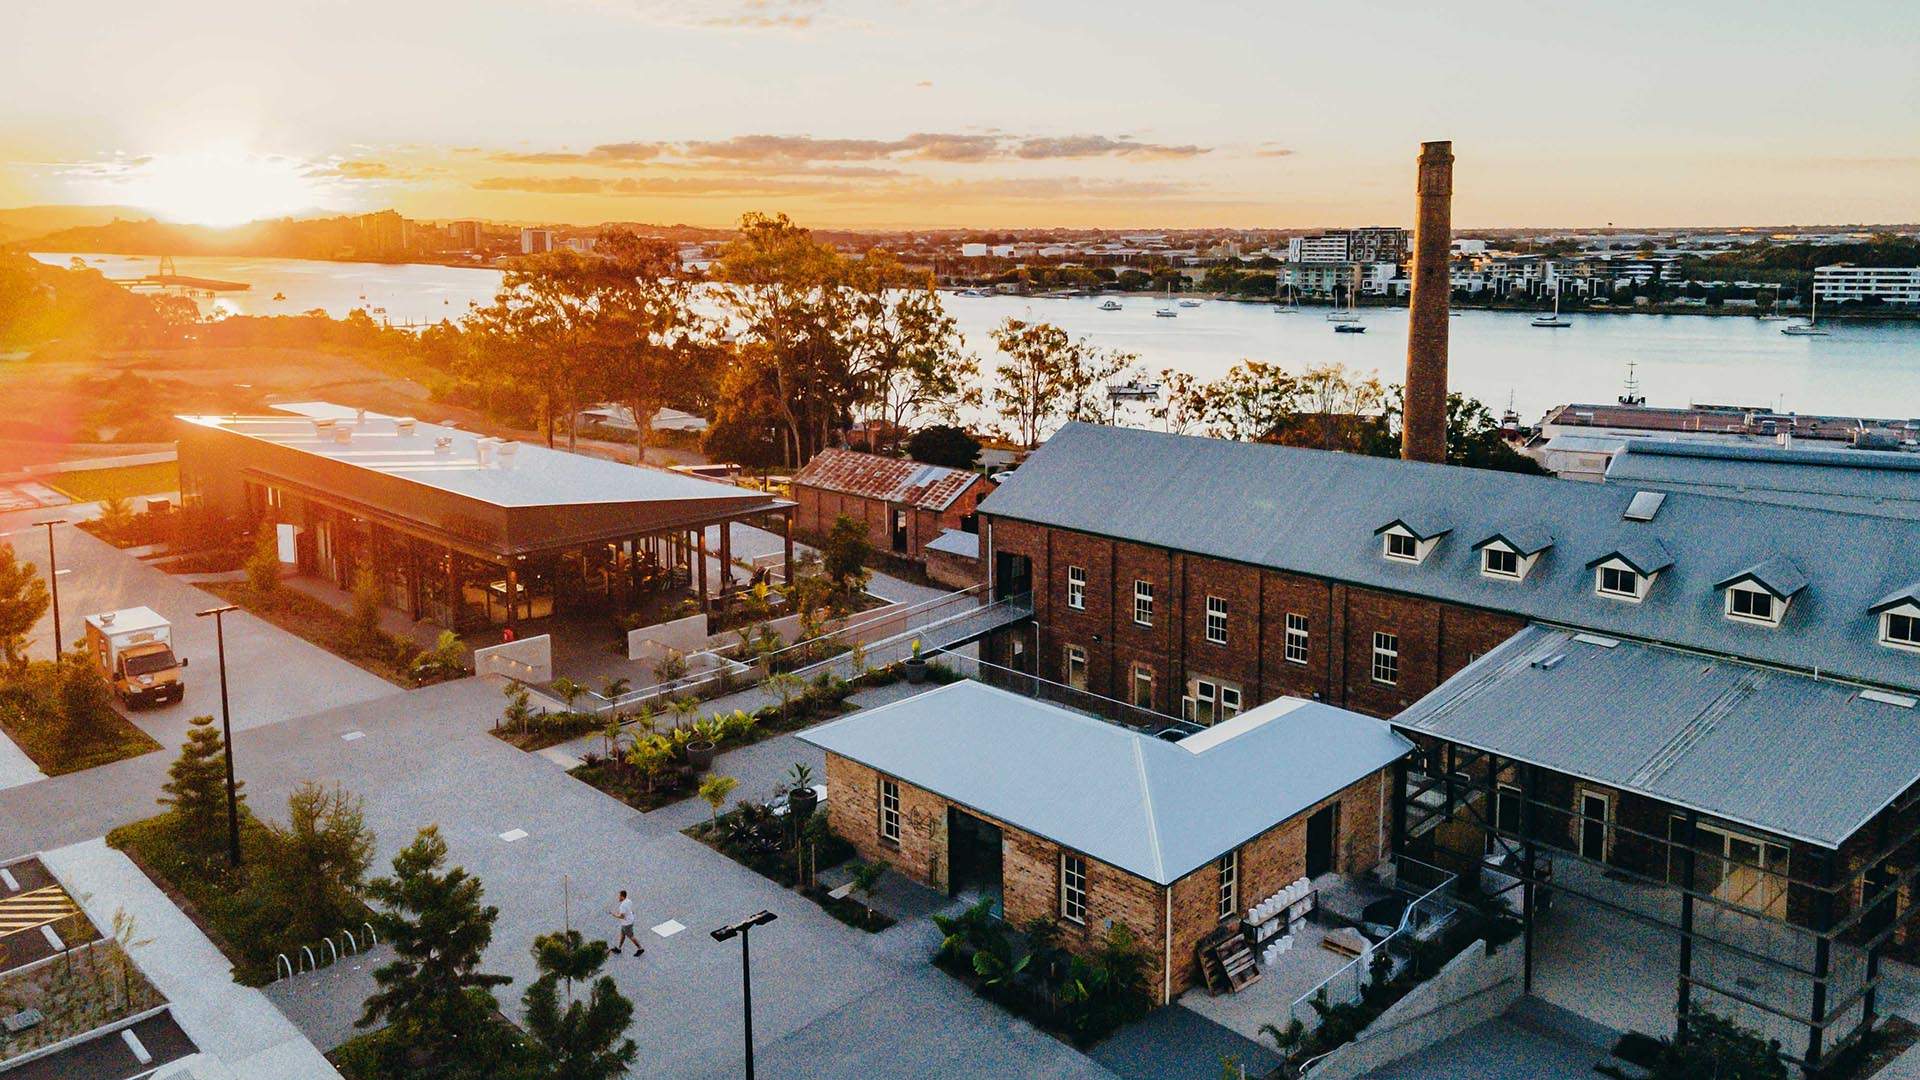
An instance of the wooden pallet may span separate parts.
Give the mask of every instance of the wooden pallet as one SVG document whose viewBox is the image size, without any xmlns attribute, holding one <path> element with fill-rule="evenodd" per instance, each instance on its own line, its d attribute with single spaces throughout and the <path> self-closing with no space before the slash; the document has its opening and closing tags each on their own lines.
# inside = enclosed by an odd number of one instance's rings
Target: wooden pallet
<svg viewBox="0 0 1920 1080">
<path fill-rule="evenodd" d="M 1247 943 L 1243 934 L 1235 931 L 1202 942 L 1200 949 L 1200 962 L 1209 992 L 1215 996 L 1227 992 L 1236 992 L 1258 981 L 1260 977 L 1255 955 Z"/>
</svg>

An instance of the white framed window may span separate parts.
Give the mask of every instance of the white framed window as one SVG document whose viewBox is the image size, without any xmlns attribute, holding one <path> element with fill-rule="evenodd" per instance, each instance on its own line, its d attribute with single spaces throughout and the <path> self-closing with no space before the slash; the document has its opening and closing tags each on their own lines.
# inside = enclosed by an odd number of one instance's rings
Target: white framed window
<svg viewBox="0 0 1920 1080">
<path fill-rule="evenodd" d="M 1384 533 L 1384 546 L 1383 551 L 1386 558 L 1406 562 L 1419 562 L 1421 557 L 1420 542 L 1409 533 L 1394 528 Z"/>
<path fill-rule="evenodd" d="M 895 845 L 899 844 L 901 837 L 901 803 L 898 783 L 890 779 L 882 778 L 880 782 L 879 821 L 880 838 L 885 842 Z"/>
<path fill-rule="evenodd" d="M 1133 604 L 1133 622 L 1141 626 L 1152 626 L 1154 613 L 1154 589 L 1152 583 L 1137 578 L 1134 583 Z"/>
<path fill-rule="evenodd" d="M 1624 564 L 1614 561 L 1601 564 L 1596 570 L 1596 592 L 1600 595 L 1637 602 L 1643 599 L 1647 589 L 1648 579 Z"/>
<path fill-rule="evenodd" d="M 1371 678 L 1374 682 L 1386 685 L 1397 685 L 1399 673 L 1398 659 L 1399 655 L 1397 635 L 1383 632 L 1374 632 L 1372 640 Z"/>
<path fill-rule="evenodd" d="M 1064 650 L 1065 656 L 1066 682 L 1070 687 L 1080 690 L 1087 690 L 1087 673 L 1088 669 L 1087 654 L 1084 648 L 1078 645 L 1068 644 Z"/>
<path fill-rule="evenodd" d="M 1087 578 L 1085 567 L 1069 566 L 1067 571 L 1066 602 L 1069 609 L 1085 610 L 1085 593 Z"/>
<path fill-rule="evenodd" d="M 1078 854 L 1063 852 L 1060 857 L 1060 913 L 1063 918 L 1078 924 L 1084 924 L 1086 920 L 1087 900 L 1087 882 L 1085 859 Z"/>
<path fill-rule="evenodd" d="M 1234 917 L 1238 911 L 1238 851 L 1236 849 L 1221 856 L 1216 863 L 1218 875 L 1217 912 L 1218 921 L 1226 921 Z"/>
<path fill-rule="evenodd" d="M 1204 723 L 1211 723 L 1217 703 L 1218 687 L 1212 680 L 1197 678 L 1190 683 L 1190 692 L 1183 703 L 1183 718 L 1193 722 Z"/>
<path fill-rule="evenodd" d="M 1482 549 L 1482 573 L 1486 576 L 1513 579 L 1522 577 L 1520 568 L 1521 560 L 1517 553 L 1507 548 L 1491 544 Z"/>
<path fill-rule="evenodd" d="M 1287 662 L 1306 665 L 1309 655 L 1309 624 L 1307 616 L 1295 613 L 1288 613 L 1285 617 L 1284 658 Z"/>
<path fill-rule="evenodd" d="M 1132 670 L 1131 693 L 1131 702 L 1136 708 L 1153 709 L 1154 674 L 1150 669 L 1142 665 L 1135 665 Z"/>
<path fill-rule="evenodd" d="M 1920 609 L 1909 606 L 1883 612 L 1880 621 L 1880 643 L 1890 647 L 1920 651 Z"/>
<path fill-rule="evenodd" d="M 1224 645 L 1228 644 L 1228 603 L 1225 598 L 1210 595 L 1206 598 L 1205 635 L 1207 641 L 1214 644 Z"/>
<path fill-rule="evenodd" d="M 1784 607 L 1771 594 L 1759 589 L 1747 586 L 1731 586 L 1726 591 L 1726 616 L 1731 619 L 1777 626 L 1784 612 Z"/>
<path fill-rule="evenodd" d="M 1220 720 L 1226 720 L 1238 715 L 1242 709 L 1242 702 L 1241 691 L 1236 688 L 1222 685 L 1219 691 L 1219 705 L 1218 716 Z"/>
</svg>

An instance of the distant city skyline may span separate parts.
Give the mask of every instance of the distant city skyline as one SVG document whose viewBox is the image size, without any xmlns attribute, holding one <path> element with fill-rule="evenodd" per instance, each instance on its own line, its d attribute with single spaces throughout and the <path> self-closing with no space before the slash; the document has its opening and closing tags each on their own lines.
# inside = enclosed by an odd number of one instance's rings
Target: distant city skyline
<svg viewBox="0 0 1920 1080">
<path fill-rule="evenodd" d="M 585 224 L 616 220 L 727 226 L 746 210 L 780 211 L 822 227 L 1306 227 L 1409 222 L 1413 156 L 1421 139 L 1452 138 L 1457 156 L 1457 228 L 1897 223 L 1920 219 L 1920 24 L 1892 0 L 1842 0 L 1812 12 L 1791 3 L 1612 4 L 1566 12 L 1515 3 L 1452 5 L 1260 8 L 975 2 L 937 6 L 830 0 L 723 0 L 692 6 L 653 0 L 542 0 L 514 5 L 415 0 L 379 10 L 297 2 L 265 9 L 226 0 L 173 9 L 114 0 L 87 8 L 35 6 L 9 13 L 16 47 L 0 75 L 0 205 L 129 205 L 168 220 L 222 224 L 293 213 L 396 209 L 410 217 Z"/>
</svg>

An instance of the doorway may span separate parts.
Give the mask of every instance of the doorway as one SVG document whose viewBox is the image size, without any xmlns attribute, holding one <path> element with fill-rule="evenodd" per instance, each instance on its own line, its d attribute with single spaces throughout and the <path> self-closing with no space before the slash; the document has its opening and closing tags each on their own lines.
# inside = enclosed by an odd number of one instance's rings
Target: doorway
<svg viewBox="0 0 1920 1080">
<path fill-rule="evenodd" d="M 949 894 L 956 896 L 967 894 L 992 899 L 995 913 L 1000 913 L 1003 891 L 1002 862 L 1002 834 L 999 827 L 956 808 L 948 807 Z"/>
<path fill-rule="evenodd" d="M 994 599 L 998 600 L 1021 595 L 1031 592 L 1032 586 L 1031 560 L 1027 556 L 997 551 L 995 558 L 994 589 Z"/>
<path fill-rule="evenodd" d="M 1310 880 L 1335 870 L 1335 841 L 1339 804 L 1335 802 L 1314 813 L 1308 820 L 1306 828 L 1305 873 Z"/>
<path fill-rule="evenodd" d="M 1603 794 L 1584 791 L 1580 793 L 1580 817 L 1578 841 L 1578 854 L 1587 859 L 1604 863 L 1607 858 L 1610 818 L 1610 798 Z"/>
<path fill-rule="evenodd" d="M 903 509 L 894 509 L 892 513 L 891 541 L 893 550 L 897 553 L 905 553 L 908 549 L 908 518 L 907 511 Z"/>
</svg>

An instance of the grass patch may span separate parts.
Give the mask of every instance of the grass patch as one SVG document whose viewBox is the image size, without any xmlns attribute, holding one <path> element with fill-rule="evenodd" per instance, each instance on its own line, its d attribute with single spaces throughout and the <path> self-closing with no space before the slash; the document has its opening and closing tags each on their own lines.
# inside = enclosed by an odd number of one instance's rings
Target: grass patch
<svg viewBox="0 0 1920 1080">
<path fill-rule="evenodd" d="M 165 814 L 116 828 L 106 836 L 109 845 L 128 854 L 147 876 L 201 929 L 231 963 L 235 981 L 256 987 L 273 981 L 278 954 L 296 955 L 301 946 L 319 946 L 322 938 L 370 920 L 374 914 L 361 900 L 353 899 L 350 913 L 336 926 L 311 925 L 311 908 L 301 902 L 303 883 L 281 881 L 274 874 L 276 835 L 243 804 L 241 808 L 242 866 L 234 870 L 220 858 L 210 861 L 181 845 L 171 817 Z"/>
<path fill-rule="evenodd" d="M 154 463 L 64 472 L 46 476 L 46 484 L 77 502 L 89 502 L 174 492 L 180 488 L 177 461 Z"/>
<path fill-rule="evenodd" d="M 160 744 L 113 709 L 102 681 L 94 694 L 76 694 L 60 684 L 62 680 L 84 679 L 99 683 L 96 673 L 70 659 L 63 659 L 57 670 L 51 662 L 37 662 L 0 680 L 0 728 L 48 777 L 72 773 L 158 750 Z"/>
</svg>

